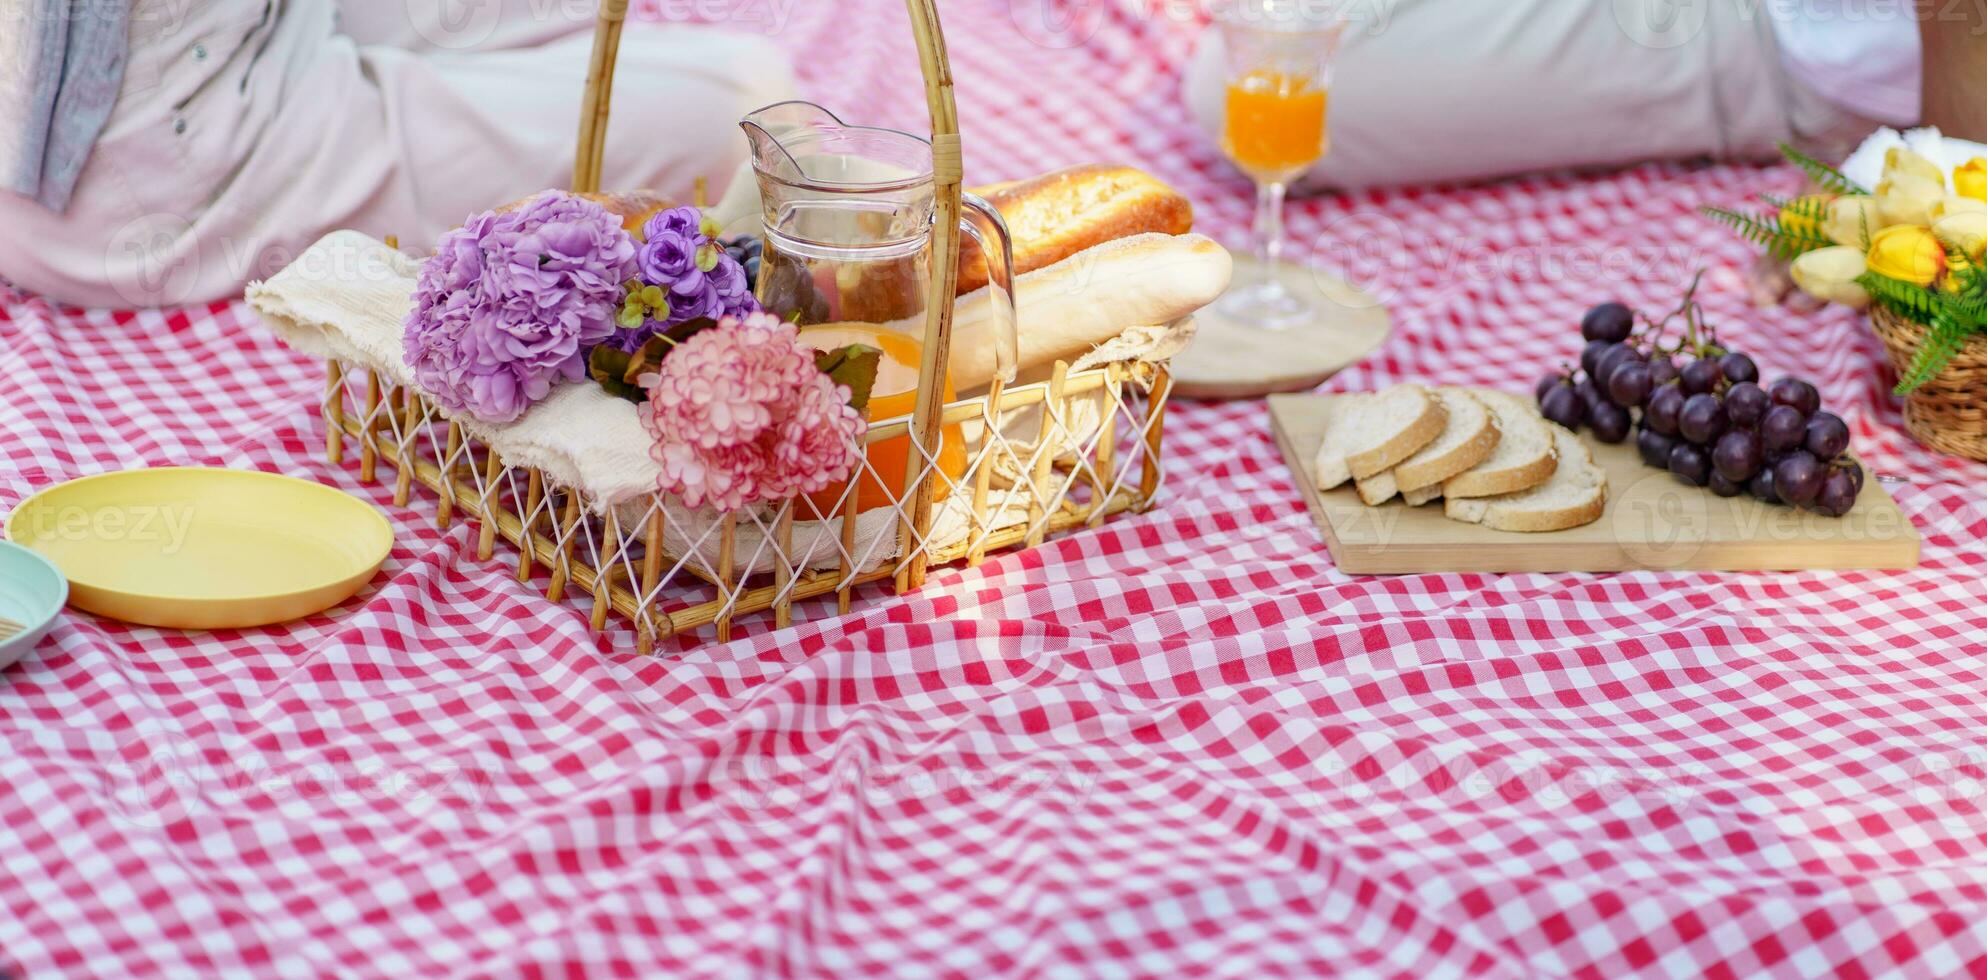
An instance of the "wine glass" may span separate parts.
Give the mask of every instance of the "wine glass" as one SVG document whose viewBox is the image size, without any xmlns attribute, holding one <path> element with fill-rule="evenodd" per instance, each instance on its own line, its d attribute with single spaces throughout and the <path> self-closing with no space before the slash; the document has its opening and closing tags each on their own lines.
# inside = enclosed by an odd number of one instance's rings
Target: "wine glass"
<svg viewBox="0 0 1987 980">
<path fill-rule="evenodd" d="M 1314 317 L 1314 305 L 1287 287 L 1278 271 L 1284 244 L 1283 209 L 1287 183 L 1314 165 L 1329 149 L 1327 122 L 1332 67 L 1346 25 L 1341 5 L 1331 0 L 1235 0 L 1216 20 L 1225 48 L 1225 109 L 1220 144 L 1226 157 L 1256 182 L 1257 200 L 1254 224 L 1256 267 L 1252 276 L 1241 277 L 1215 305 L 1222 315 L 1270 329 L 1285 329 Z"/>
</svg>

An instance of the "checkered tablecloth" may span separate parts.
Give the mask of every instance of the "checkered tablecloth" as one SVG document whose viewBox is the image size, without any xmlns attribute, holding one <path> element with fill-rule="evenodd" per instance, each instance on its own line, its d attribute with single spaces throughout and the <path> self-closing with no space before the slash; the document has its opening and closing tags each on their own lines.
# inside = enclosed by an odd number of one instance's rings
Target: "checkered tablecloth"
<svg viewBox="0 0 1987 980">
<path fill-rule="evenodd" d="M 1291 222 L 1305 251 L 1388 298 L 1398 329 L 1384 350 L 1330 384 L 1345 390 L 1410 379 L 1528 389 L 1543 364 L 1572 356 L 1579 312 L 1609 295 L 1660 308 L 1699 265 L 1709 270 L 1703 295 L 1729 341 L 1818 382 L 1924 538 L 1922 567 L 1907 573 L 1344 576 L 1332 564 L 1271 441 L 1262 403 L 1178 404 L 1168 423 L 1169 495 L 1156 511 L 938 576 L 905 599 L 872 592 L 847 617 L 812 602 L 785 632 L 754 619 L 736 641 L 649 660 L 591 638 L 583 611 L 474 558 L 472 529 L 440 531 L 320 456 L 319 367 L 277 346 L 240 304 L 151 312 L 80 312 L 0 291 L 0 510 L 60 479 L 144 464 L 222 465 L 303 475 L 360 495 L 393 516 L 399 541 L 382 575 L 345 607 L 282 628 L 187 636 L 71 615 L 0 686 L 0 974 L 554 974 L 597 967 L 649 975 L 1233 975 L 1348 973 L 1930 975 L 1987 969 L 1987 483 L 1987 468 L 1933 456 L 1904 436 L 1878 344 L 1851 314 L 1752 310 L 1740 279 L 1751 253 L 1692 209 L 1798 183 L 1782 169 L 1656 165 L 1616 174 L 1304 201 Z M 1094 158 L 1140 162 L 1195 197 L 1205 228 L 1239 246 L 1247 191 L 1184 121 L 1175 78 L 1191 26 L 1091 2 L 1056 24 L 1023 16 L 1031 4 L 946 3 L 973 179 L 1009 177 Z M 907 31 L 895 0 L 790 5 L 780 38 L 800 52 L 809 93 L 857 118 L 917 126 L 922 110 Z M 1388 247 L 1337 254 L 1355 231 Z"/>
</svg>

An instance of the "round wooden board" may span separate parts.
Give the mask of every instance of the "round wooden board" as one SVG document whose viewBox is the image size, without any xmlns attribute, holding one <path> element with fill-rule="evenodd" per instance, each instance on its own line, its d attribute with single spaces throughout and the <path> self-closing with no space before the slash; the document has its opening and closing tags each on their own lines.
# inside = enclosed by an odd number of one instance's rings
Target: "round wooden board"
<svg viewBox="0 0 1987 980">
<path fill-rule="evenodd" d="M 1364 357 L 1383 343 L 1391 331 L 1391 319 L 1381 302 L 1327 272 L 1287 262 L 1278 264 L 1278 272 L 1289 289 L 1315 301 L 1320 311 L 1316 322 L 1274 331 L 1228 319 L 1211 306 L 1196 313 L 1197 333 L 1189 347 L 1172 358 L 1169 366 L 1176 396 L 1210 400 L 1255 398 L 1274 393 L 1310 389 Z M 1253 257 L 1236 256 L 1234 282 L 1251 282 L 1262 267 Z"/>
</svg>

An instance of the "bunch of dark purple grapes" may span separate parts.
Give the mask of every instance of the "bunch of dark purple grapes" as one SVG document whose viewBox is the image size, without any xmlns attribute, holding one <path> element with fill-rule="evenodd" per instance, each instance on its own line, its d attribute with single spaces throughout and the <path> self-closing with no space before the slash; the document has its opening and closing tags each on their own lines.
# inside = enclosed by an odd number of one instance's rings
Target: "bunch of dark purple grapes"
<svg viewBox="0 0 1987 980">
<path fill-rule="evenodd" d="M 1680 481 L 1728 498 L 1746 493 L 1763 502 L 1801 507 L 1835 518 L 1851 510 L 1865 478 L 1860 464 L 1846 456 L 1850 434 L 1842 418 L 1821 409 L 1818 389 L 1804 380 L 1786 376 L 1762 388 L 1757 367 L 1748 355 L 1721 347 L 1714 336 L 1699 340 L 1694 301 L 1687 295 L 1680 311 L 1688 328 L 1683 339 L 1668 348 L 1661 343 L 1661 332 L 1676 314 L 1651 324 L 1638 336 L 1633 311 L 1614 301 L 1593 308 L 1583 317 L 1582 334 L 1586 341 L 1578 371 L 1556 372 L 1539 381 L 1536 393 L 1543 416 L 1576 431 L 1584 424 L 1604 443 L 1621 443 L 1632 434 L 1644 463 L 1670 472 Z"/>
</svg>

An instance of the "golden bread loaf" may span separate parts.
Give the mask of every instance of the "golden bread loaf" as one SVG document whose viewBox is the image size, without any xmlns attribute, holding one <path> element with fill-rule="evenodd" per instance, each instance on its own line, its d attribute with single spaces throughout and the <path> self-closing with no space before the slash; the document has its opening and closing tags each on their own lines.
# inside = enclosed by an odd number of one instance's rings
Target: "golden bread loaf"
<svg viewBox="0 0 1987 980">
<path fill-rule="evenodd" d="M 1144 233 L 1185 234 L 1193 227 L 1191 202 L 1163 182 L 1133 167 L 1096 164 L 1067 168 L 1031 178 L 975 189 L 1004 217 L 1013 242 L 1016 276 L 1049 266 L 1099 244 Z M 976 243 L 969 238 L 963 242 L 957 292 L 963 295 L 988 284 L 985 261 Z"/>
</svg>

